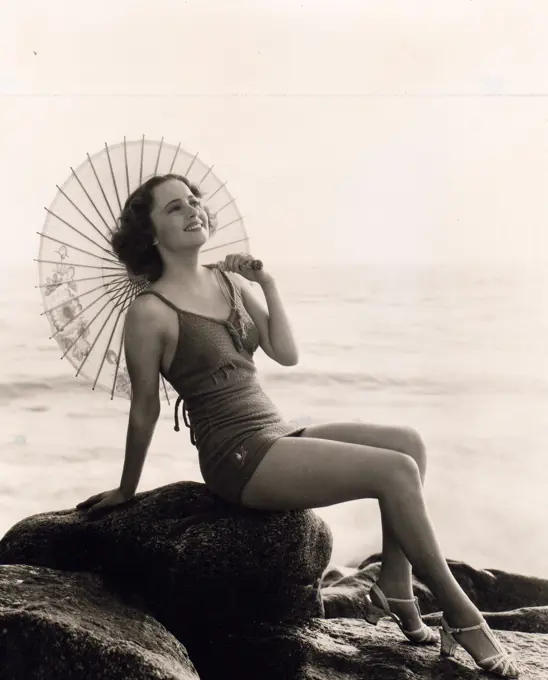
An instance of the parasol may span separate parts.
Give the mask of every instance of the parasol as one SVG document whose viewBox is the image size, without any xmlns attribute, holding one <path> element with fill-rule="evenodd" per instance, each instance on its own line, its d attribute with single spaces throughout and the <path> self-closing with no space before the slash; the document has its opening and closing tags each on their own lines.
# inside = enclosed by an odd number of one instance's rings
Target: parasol
<svg viewBox="0 0 548 680">
<path fill-rule="evenodd" d="M 218 227 L 199 254 L 202 264 L 219 262 L 237 246 L 238 252 L 248 252 L 248 240 L 242 217 L 226 185 L 198 157 L 174 145 L 148 140 L 143 136 L 141 140 L 124 142 L 106 147 L 74 170 L 62 186 L 57 186 L 58 191 L 49 209 L 40 238 L 38 262 L 39 272 L 39 288 L 43 299 L 44 315 L 48 318 L 52 332 L 50 339 L 55 339 L 62 351 L 61 359 L 66 358 L 77 370 L 76 375 L 92 381 L 92 390 L 98 387 L 114 396 L 131 399 L 131 387 L 123 350 L 124 321 L 126 312 L 136 295 L 148 286 L 148 282 L 129 273 L 111 248 L 110 238 L 126 199 L 136 188 L 153 175 L 175 173 L 185 176 L 199 188 L 203 195 L 203 201 L 217 218 Z M 169 402 L 178 396 L 161 375 L 160 398 Z"/>
</svg>

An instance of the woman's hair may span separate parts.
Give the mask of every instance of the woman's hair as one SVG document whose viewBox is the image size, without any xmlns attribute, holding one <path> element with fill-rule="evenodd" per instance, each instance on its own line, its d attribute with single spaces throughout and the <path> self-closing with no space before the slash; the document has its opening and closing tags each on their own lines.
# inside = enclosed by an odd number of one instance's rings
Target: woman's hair
<svg viewBox="0 0 548 680">
<path fill-rule="evenodd" d="M 113 231 L 110 241 L 113 249 L 118 258 L 126 267 L 129 273 L 137 277 L 143 277 L 150 282 L 158 281 L 163 272 L 163 262 L 157 249 L 153 244 L 155 237 L 155 232 L 151 217 L 154 201 L 153 189 L 172 178 L 184 183 L 197 198 L 201 198 L 202 194 L 198 187 L 191 182 L 186 177 L 176 174 L 153 176 L 136 189 L 128 198 L 125 203 L 116 227 Z M 208 208 L 203 206 L 208 218 L 209 235 L 215 234 L 216 220 Z"/>
</svg>

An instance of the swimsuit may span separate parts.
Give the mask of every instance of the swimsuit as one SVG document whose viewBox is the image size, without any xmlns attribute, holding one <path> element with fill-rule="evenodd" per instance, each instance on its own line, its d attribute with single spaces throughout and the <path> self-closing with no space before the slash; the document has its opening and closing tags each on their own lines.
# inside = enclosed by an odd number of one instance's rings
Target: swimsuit
<svg viewBox="0 0 548 680">
<path fill-rule="evenodd" d="M 285 421 L 274 404 L 263 391 L 258 381 L 253 355 L 259 345 L 258 329 L 244 307 L 240 292 L 227 275 L 211 265 L 207 265 L 214 268 L 223 292 L 230 302 L 231 310 L 227 320 L 222 320 L 180 309 L 161 294 L 152 290 L 145 290 L 140 295 L 153 294 L 176 312 L 178 317 L 179 335 L 172 363 L 164 377 L 179 395 L 175 408 L 175 430 L 179 431 L 178 408 L 182 400 L 184 422 L 190 430 L 191 443 L 198 449 L 199 463 L 203 479 L 212 492 L 231 502 L 239 503 L 243 489 L 274 442 L 282 436 L 299 436 L 305 428 Z"/>
</svg>

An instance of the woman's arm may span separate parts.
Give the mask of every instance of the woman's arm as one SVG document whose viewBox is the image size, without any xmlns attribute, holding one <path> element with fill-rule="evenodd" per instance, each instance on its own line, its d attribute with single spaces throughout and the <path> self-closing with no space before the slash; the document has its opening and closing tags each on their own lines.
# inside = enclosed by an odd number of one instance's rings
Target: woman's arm
<svg viewBox="0 0 548 680">
<path fill-rule="evenodd" d="M 143 296 L 133 303 L 127 313 L 125 324 L 124 346 L 127 366 L 132 388 L 132 398 L 126 438 L 125 458 L 120 487 L 124 495 L 134 495 L 138 486 L 144 463 L 160 413 L 159 388 L 160 365 L 163 347 L 163 334 L 160 322 L 161 317 L 158 313 L 158 301 L 152 296 Z"/>
<path fill-rule="evenodd" d="M 297 345 L 275 281 L 271 275 L 262 272 L 258 275 L 262 279 L 257 281 L 261 287 L 265 298 L 267 307 L 258 299 L 248 281 L 242 276 L 230 275 L 235 284 L 241 292 L 243 304 L 257 327 L 260 339 L 260 346 L 269 357 L 278 363 L 285 366 L 292 366 L 297 364 L 299 359 Z"/>
</svg>

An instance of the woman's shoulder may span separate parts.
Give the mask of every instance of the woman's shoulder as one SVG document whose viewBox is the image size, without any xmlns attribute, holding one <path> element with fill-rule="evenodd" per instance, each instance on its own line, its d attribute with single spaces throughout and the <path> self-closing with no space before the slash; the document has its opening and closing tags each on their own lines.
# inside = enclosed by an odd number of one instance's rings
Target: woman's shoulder
<svg viewBox="0 0 548 680">
<path fill-rule="evenodd" d="M 140 292 L 129 305 L 126 316 L 126 323 L 134 323 L 139 325 L 143 323 L 149 323 L 153 326 L 157 326 L 163 322 L 165 315 L 165 305 L 161 298 L 163 297 L 160 292 L 150 287 L 145 291 Z"/>
</svg>

